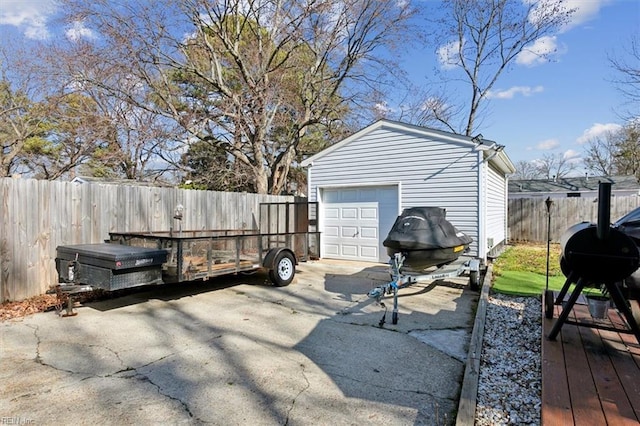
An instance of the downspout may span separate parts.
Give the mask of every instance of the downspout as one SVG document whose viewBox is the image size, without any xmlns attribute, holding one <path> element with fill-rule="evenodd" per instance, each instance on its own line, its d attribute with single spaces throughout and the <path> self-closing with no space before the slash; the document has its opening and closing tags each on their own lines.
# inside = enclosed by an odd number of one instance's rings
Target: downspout
<svg viewBox="0 0 640 426">
<path fill-rule="evenodd" d="M 508 188 L 509 182 L 509 178 L 507 174 L 504 175 L 504 183 L 505 181 L 503 193 L 504 199 L 504 214 L 503 218 L 504 228 L 504 239 L 503 244 L 505 247 L 509 240 L 510 237 L 509 232 L 509 214 L 508 216 L 509 210 Z"/>
<path fill-rule="evenodd" d="M 486 206 L 486 170 L 487 164 L 482 157 L 484 155 L 483 151 L 479 151 L 478 154 L 478 230 L 478 239 L 477 243 L 478 249 L 478 256 L 484 264 L 486 261 L 486 252 L 487 254 L 486 245 Z"/>
</svg>

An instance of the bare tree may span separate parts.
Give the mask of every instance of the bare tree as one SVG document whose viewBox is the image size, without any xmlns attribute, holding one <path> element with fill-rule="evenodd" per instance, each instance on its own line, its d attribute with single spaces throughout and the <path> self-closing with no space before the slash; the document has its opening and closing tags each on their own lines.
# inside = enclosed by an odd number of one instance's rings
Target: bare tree
<svg viewBox="0 0 640 426">
<path fill-rule="evenodd" d="M 607 133 L 603 136 L 590 140 L 586 148 L 583 161 L 586 168 L 593 173 L 599 175 L 611 176 L 616 175 L 635 175 L 640 181 L 640 125 L 632 122 L 616 131 Z"/>
<path fill-rule="evenodd" d="M 637 120 L 640 115 L 640 37 L 636 35 L 631 38 L 630 45 L 627 49 L 624 57 L 619 57 L 611 56 L 609 60 L 612 67 L 617 72 L 618 78 L 614 80 L 614 83 L 627 100 L 627 105 L 628 109 L 625 114 L 627 119 L 631 121 Z"/>
<path fill-rule="evenodd" d="M 452 78 L 461 79 L 469 84 L 468 97 L 462 103 L 464 107 L 464 117 L 459 127 L 446 116 L 444 125 L 451 130 L 461 129 L 458 132 L 471 137 L 478 126 L 479 114 L 488 94 L 494 87 L 499 78 L 522 52 L 529 52 L 544 57 L 550 53 L 535 52 L 531 45 L 545 36 L 552 34 L 568 22 L 573 10 L 565 8 L 563 0 L 522 1 L 518 0 L 444 0 L 437 5 L 443 12 L 441 18 L 436 21 L 438 49 L 438 53 L 446 68 L 460 70 L 462 74 Z M 443 117 L 438 112 L 443 104 L 456 104 L 453 100 L 443 99 L 438 102 L 426 103 L 434 106 L 433 112 L 437 118 Z"/>
<path fill-rule="evenodd" d="M 43 64 L 52 70 L 45 74 L 47 81 L 42 83 L 52 86 L 57 92 L 53 98 L 57 104 L 74 106 L 70 112 L 68 108 L 53 108 L 52 113 L 60 124 L 58 143 L 61 149 L 72 152 L 76 146 L 78 152 L 89 154 L 74 161 L 68 156 L 67 168 L 60 164 L 60 171 L 70 167 L 77 168 L 82 165 L 83 173 L 95 176 L 116 177 L 140 180 L 152 180 L 161 178 L 167 167 L 166 161 L 161 161 L 161 157 L 175 148 L 175 141 L 183 135 L 183 131 L 176 131 L 174 120 L 169 121 L 153 107 L 152 93 L 144 83 L 132 73 L 130 64 L 104 62 L 100 56 L 101 52 L 89 43 L 77 40 L 48 46 L 40 55 Z M 110 87 L 118 87 L 119 97 L 114 96 Z"/>
<path fill-rule="evenodd" d="M 515 164 L 516 172 L 509 177 L 512 179 L 522 180 L 539 179 L 543 177 L 542 173 L 538 165 L 533 162 L 520 160 Z"/>
<path fill-rule="evenodd" d="M 616 151 L 619 139 L 619 135 L 615 132 L 609 132 L 606 134 L 588 141 L 583 160 L 586 169 L 594 175 L 607 176 L 611 176 L 617 174 L 615 160 Z"/>
<path fill-rule="evenodd" d="M 69 0 L 70 19 L 81 19 L 100 34 L 105 44 L 99 57 L 108 63 L 131 63 L 131 74 L 153 90 L 157 109 L 180 124 L 193 139 L 214 143 L 252 171 L 255 191 L 261 193 L 280 193 L 285 186 L 290 169 L 300 150 L 305 150 L 310 130 L 320 129 L 327 134 L 340 124 L 348 106 L 362 100 L 360 87 L 375 86 L 375 80 L 382 67 L 390 65 L 379 53 L 382 49 L 390 49 L 407 30 L 411 13 L 407 2 L 390 2 L 377 0 L 253 1 L 240 0 L 219 2 L 194 0 L 115 4 L 108 1 Z M 111 93 L 124 100 L 135 100 L 115 86 L 110 86 Z"/>
<path fill-rule="evenodd" d="M 554 154 L 545 154 L 542 159 L 536 160 L 536 164 L 539 171 L 540 177 L 548 179 L 560 179 L 566 177 L 577 168 L 576 164 L 568 159 L 561 153 Z"/>
<path fill-rule="evenodd" d="M 636 122 L 631 122 L 620 131 L 616 140 L 614 155 L 614 165 L 617 174 L 626 175 L 633 175 L 640 183 L 640 123 Z"/>
</svg>

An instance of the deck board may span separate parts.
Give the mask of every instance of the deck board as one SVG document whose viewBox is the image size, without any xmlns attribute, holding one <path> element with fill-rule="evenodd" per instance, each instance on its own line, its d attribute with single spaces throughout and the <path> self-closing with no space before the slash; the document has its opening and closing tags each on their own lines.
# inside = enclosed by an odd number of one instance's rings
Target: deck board
<svg viewBox="0 0 640 426">
<path fill-rule="evenodd" d="M 546 337 L 560 313 L 562 307 L 556 306 L 553 320 L 545 318 L 543 311 L 542 374 L 542 425 L 637 425 L 640 420 L 640 346 L 633 335 L 569 324 L 564 324 L 555 341 L 550 341 Z M 576 304 L 570 316 L 573 321 L 593 322 L 585 305 Z M 601 320 L 603 325 L 614 326 L 621 329 L 625 322 L 615 309 L 609 309 L 609 319 Z"/>
<path fill-rule="evenodd" d="M 548 424 L 567 425 L 574 425 L 569 391 L 564 360 L 564 355 L 563 346 L 556 341 L 555 344 L 542 344 L 542 368 L 544 373 L 553 380 L 543 381 L 542 394 L 542 417 Z M 543 305 L 543 340 L 549 333 L 553 325 L 553 320 L 544 317 L 544 302 Z"/>
</svg>

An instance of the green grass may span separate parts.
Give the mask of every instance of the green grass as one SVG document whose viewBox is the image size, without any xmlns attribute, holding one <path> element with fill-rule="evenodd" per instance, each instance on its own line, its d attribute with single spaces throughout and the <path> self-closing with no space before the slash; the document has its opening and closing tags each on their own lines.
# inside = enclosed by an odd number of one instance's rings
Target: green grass
<svg viewBox="0 0 640 426">
<path fill-rule="evenodd" d="M 522 271 L 503 271 L 502 275 L 495 277 L 492 288 L 495 292 L 512 295 L 521 296 L 526 296 L 541 295 L 546 287 L 546 276 L 535 273 Z M 549 276 L 549 289 L 556 290 L 560 290 L 565 282 L 565 277 Z"/>
<path fill-rule="evenodd" d="M 492 290 L 499 293 L 521 296 L 540 296 L 546 288 L 547 280 L 547 245 L 518 244 L 510 247 L 494 261 L 493 266 L 494 279 L 492 285 Z M 549 290 L 560 291 L 566 280 L 559 267 L 559 261 L 561 249 L 558 244 L 551 244 L 549 252 Z M 586 289 L 587 292 L 600 293 L 598 289 Z"/>
</svg>

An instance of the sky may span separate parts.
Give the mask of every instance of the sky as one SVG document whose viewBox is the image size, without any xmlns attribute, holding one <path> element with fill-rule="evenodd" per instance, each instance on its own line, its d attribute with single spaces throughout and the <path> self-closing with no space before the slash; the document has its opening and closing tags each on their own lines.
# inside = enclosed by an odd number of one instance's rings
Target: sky
<svg viewBox="0 0 640 426">
<path fill-rule="evenodd" d="M 506 146 L 505 151 L 514 164 L 520 161 L 534 161 L 548 154 L 559 155 L 577 162 L 583 154 L 587 142 L 621 126 L 624 122 L 620 115 L 624 110 L 625 99 L 613 82 L 618 77 L 608 58 L 612 56 L 632 60 L 624 50 L 629 48 L 633 36 L 640 37 L 640 0 L 567 0 L 568 6 L 577 10 L 568 26 L 545 40 L 545 46 L 556 48 L 550 61 L 540 61 L 537 55 L 521 55 L 509 70 L 501 76 L 493 90 L 478 131 L 485 138 Z M 52 17 L 56 10 L 54 0 L 0 0 L 0 33 L 35 40 L 61 36 L 53 27 Z M 412 80 L 418 84 L 424 81 L 425 74 L 436 67 L 446 74 L 447 66 L 433 46 L 421 46 L 406 54 L 399 65 L 405 69 Z M 90 37 L 91 33 L 79 24 L 65 29 L 66 37 Z M 450 90 L 465 90 L 454 86 Z"/>
</svg>

